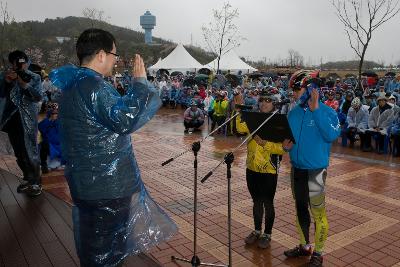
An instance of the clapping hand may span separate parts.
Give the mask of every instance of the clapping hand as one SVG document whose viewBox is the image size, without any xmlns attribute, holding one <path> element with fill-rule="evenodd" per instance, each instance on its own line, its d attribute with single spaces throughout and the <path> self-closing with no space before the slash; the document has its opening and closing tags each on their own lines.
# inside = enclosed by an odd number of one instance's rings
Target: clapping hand
<svg viewBox="0 0 400 267">
<path fill-rule="evenodd" d="M 147 76 L 143 60 L 140 55 L 136 54 L 135 57 L 134 61 L 134 65 L 132 73 L 134 78 L 146 78 Z"/>
</svg>

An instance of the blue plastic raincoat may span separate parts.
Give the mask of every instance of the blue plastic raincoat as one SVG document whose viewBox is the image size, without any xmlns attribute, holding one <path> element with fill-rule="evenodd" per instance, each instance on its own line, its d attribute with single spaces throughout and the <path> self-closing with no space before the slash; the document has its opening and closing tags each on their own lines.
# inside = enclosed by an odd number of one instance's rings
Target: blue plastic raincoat
<svg viewBox="0 0 400 267">
<path fill-rule="evenodd" d="M 96 266 L 116 266 L 115 258 L 124 259 L 127 255 L 145 251 L 157 244 L 170 238 L 177 230 L 175 223 L 162 211 L 149 195 L 142 181 L 138 165 L 133 152 L 131 134 L 140 128 L 154 116 L 162 103 L 154 87 L 143 78 L 131 82 L 126 94 L 121 97 L 111 84 L 105 81 L 102 75 L 90 69 L 68 65 L 50 72 L 50 78 L 55 85 L 62 90 L 59 114 L 61 129 L 61 137 L 62 153 L 66 161 L 65 175 L 68 181 L 72 197 L 77 204 L 82 200 L 108 203 L 103 200 L 130 198 L 129 220 L 120 224 L 118 228 L 103 232 L 99 231 L 98 235 L 103 235 L 103 240 L 112 240 L 108 250 L 103 247 L 98 250 L 98 255 L 94 255 Z M 82 251 L 80 236 L 84 238 L 85 234 L 77 227 L 91 210 L 75 207 L 73 212 L 75 239 L 79 256 Z M 98 211 L 108 212 L 107 217 L 121 212 L 110 206 Z M 96 220 L 96 227 L 102 228 L 109 222 L 100 223 Z"/>
<path fill-rule="evenodd" d="M 0 131 L 16 111 L 20 112 L 21 120 L 24 131 L 24 140 L 23 140 L 30 161 L 34 164 L 40 164 L 37 142 L 38 126 L 38 119 L 37 119 L 39 108 L 39 102 L 42 98 L 42 85 L 40 76 L 28 70 L 25 71 L 30 74 L 32 78 L 26 89 L 21 88 L 16 81 L 12 86 L 12 87 L 9 100 L 7 98 L 6 85 L 4 73 L 0 75 Z M 13 104 L 11 107 L 9 101 L 10 99 Z"/>
</svg>

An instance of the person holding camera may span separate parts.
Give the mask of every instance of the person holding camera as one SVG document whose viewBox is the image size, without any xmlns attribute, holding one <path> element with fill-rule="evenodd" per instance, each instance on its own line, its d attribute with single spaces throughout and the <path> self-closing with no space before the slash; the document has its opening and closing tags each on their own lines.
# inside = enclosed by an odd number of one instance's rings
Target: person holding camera
<svg viewBox="0 0 400 267">
<path fill-rule="evenodd" d="M 291 148 L 293 144 L 290 140 L 284 140 L 283 143 L 276 143 L 261 139 L 257 134 L 247 143 L 246 178 L 247 186 L 253 201 L 253 217 L 255 230 L 250 233 L 245 239 L 245 243 L 249 245 L 256 243 L 259 248 L 265 248 L 269 247 L 271 240 L 271 235 L 275 217 L 274 200 L 277 184 L 278 173 L 280 161 L 279 157 Z M 274 96 L 264 94 L 259 97 L 258 106 L 260 112 L 269 113 L 273 112 L 275 109 L 274 103 L 276 100 Z M 241 122 L 241 116 L 236 116 L 236 128 L 239 133 L 250 134 L 246 122 Z M 262 232 L 262 222 L 265 214 L 265 226 L 263 234 Z"/>
<path fill-rule="evenodd" d="M 0 130 L 7 133 L 17 159 L 17 163 L 23 174 L 23 181 L 17 188 L 18 194 L 23 192 L 32 197 L 40 195 L 42 191 L 41 183 L 39 154 L 37 142 L 38 126 L 38 119 L 39 103 L 42 98 L 42 88 L 40 76 L 28 70 L 28 57 L 23 51 L 15 50 L 9 54 L 8 59 L 11 67 L 0 75 Z"/>
</svg>

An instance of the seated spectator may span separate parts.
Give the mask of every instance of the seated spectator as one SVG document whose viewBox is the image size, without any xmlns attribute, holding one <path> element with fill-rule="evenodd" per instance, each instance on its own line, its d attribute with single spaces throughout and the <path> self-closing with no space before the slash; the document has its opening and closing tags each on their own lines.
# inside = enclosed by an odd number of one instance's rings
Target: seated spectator
<svg viewBox="0 0 400 267">
<path fill-rule="evenodd" d="M 365 132 L 368 128 L 368 120 L 369 114 L 367 106 L 363 106 L 359 98 L 355 97 L 353 100 L 350 108 L 347 115 L 348 128 L 347 129 L 347 136 L 350 141 L 350 147 L 354 147 L 355 137 L 357 133 L 360 137 L 361 143 L 360 145 L 361 149 L 364 149 L 365 143 Z"/>
<path fill-rule="evenodd" d="M 229 101 L 229 104 L 228 113 L 230 117 L 234 116 L 238 111 L 236 109 L 236 105 L 242 105 L 244 104 L 244 100 L 242 95 L 239 90 L 240 89 L 234 89 L 233 92 L 233 96 L 232 100 Z M 235 120 L 233 120 L 230 122 L 228 134 L 233 135 L 239 135 L 239 133 L 237 132 Z"/>
<path fill-rule="evenodd" d="M 340 107 L 343 101 L 342 92 L 341 90 L 336 90 L 335 97 L 335 98 L 338 102 L 339 106 Z"/>
<path fill-rule="evenodd" d="M 205 85 L 201 85 L 199 88 L 199 93 L 200 97 L 204 100 L 205 99 L 207 95 L 206 90 L 204 86 Z"/>
<path fill-rule="evenodd" d="M 339 107 L 339 103 L 335 98 L 335 93 L 332 89 L 331 91 L 328 91 L 328 99 L 323 103 L 326 105 L 330 107 L 336 111 L 337 111 Z"/>
<path fill-rule="evenodd" d="M 397 113 L 394 118 L 393 125 L 391 129 L 391 135 L 393 139 L 394 156 L 399 158 L 400 154 L 400 113 Z"/>
<path fill-rule="evenodd" d="M 169 91 L 167 87 L 165 86 L 163 86 L 161 90 L 160 97 L 162 101 L 163 106 L 166 107 L 169 102 Z"/>
<path fill-rule="evenodd" d="M 197 103 L 196 101 L 192 101 L 191 106 L 192 107 L 187 108 L 185 112 L 184 113 L 184 124 L 185 128 L 184 133 L 188 133 L 189 132 L 189 128 L 194 128 L 193 132 L 194 131 L 200 131 L 199 127 L 201 127 L 204 123 L 204 113 L 198 108 Z"/>
<path fill-rule="evenodd" d="M 47 161 L 49 156 L 50 160 L 58 159 L 62 165 L 61 149 L 60 145 L 59 132 L 58 109 L 58 104 L 52 103 L 48 105 L 47 117 L 38 124 L 38 128 L 40 132 L 42 138 L 42 142 L 40 144 L 40 151 L 41 167 L 42 173 L 49 173 L 48 165 Z"/>
<path fill-rule="evenodd" d="M 250 106 L 256 107 L 257 105 L 257 99 L 255 98 L 254 93 L 251 92 L 253 91 L 249 91 L 246 95 L 244 99 L 244 104 Z"/>
<path fill-rule="evenodd" d="M 367 94 L 364 98 L 366 107 L 367 105 L 368 107 L 368 109 L 370 113 L 375 106 L 376 108 L 375 95 L 372 93 L 368 95 Z"/>
<path fill-rule="evenodd" d="M 352 101 L 354 97 L 354 95 L 353 91 L 347 91 L 346 94 L 345 99 L 340 108 L 341 113 L 347 115 L 349 109 L 350 109 Z"/>
<path fill-rule="evenodd" d="M 396 107 L 397 105 L 397 99 L 395 95 L 391 94 L 388 98 L 388 104 L 392 106 L 392 107 Z"/>
<path fill-rule="evenodd" d="M 213 106 L 213 110 L 214 110 L 213 114 L 213 118 L 211 128 L 211 130 L 212 132 L 217 124 L 219 126 L 224 123 L 226 119 L 228 107 L 229 104 L 227 100 L 224 100 L 225 95 L 221 92 L 220 91 L 217 95 L 217 99 L 214 101 Z"/>
<path fill-rule="evenodd" d="M 214 98 L 211 90 L 208 90 L 207 93 L 207 95 L 203 102 L 204 106 L 204 110 L 210 118 L 212 117 L 213 109 L 212 110 L 213 106 Z"/>
<path fill-rule="evenodd" d="M 177 105 L 179 96 L 179 90 L 174 86 L 176 85 L 172 85 L 172 87 L 170 91 L 169 92 L 169 105 L 173 108 L 175 109 Z"/>
<path fill-rule="evenodd" d="M 387 136 L 387 131 L 388 127 L 392 124 L 393 118 L 393 110 L 391 106 L 387 103 L 387 99 L 384 95 L 380 95 L 377 100 L 378 102 L 378 106 L 372 109 L 369 118 L 368 122 L 369 128 L 366 132 L 365 141 L 365 148 L 363 151 L 372 151 L 371 144 L 371 136 L 377 139 L 377 145 L 376 149 L 381 155 L 384 151 L 384 141 L 386 134 Z"/>
</svg>

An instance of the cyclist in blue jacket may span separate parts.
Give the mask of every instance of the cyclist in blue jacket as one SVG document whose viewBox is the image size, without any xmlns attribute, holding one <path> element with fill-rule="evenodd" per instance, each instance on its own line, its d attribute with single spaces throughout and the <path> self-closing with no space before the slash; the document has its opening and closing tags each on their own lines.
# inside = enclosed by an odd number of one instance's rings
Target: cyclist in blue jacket
<svg viewBox="0 0 400 267">
<path fill-rule="evenodd" d="M 325 202 L 325 182 L 327 174 L 331 144 L 340 134 L 340 126 L 336 112 L 331 108 L 320 102 L 317 88 L 319 83 L 318 72 L 314 72 L 298 71 L 291 76 L 290 85 L 299 100 L 298 105 L 291 110 L 288 116 L 289 123 L 293 133 L 296 142 L 290 151 L 290 156 L 292 167 L 291 179 L 293 196 L 295 200 L 297 217 L 297 227 L 300 237 L 300 245 L 296 248 L 285 251 L 284 254 L 289 257 L 311 256 L 309 266 L 322 266 L 323 260 L 322 254 L 324 245 L 328 234 L 328 222 L 326 217 Z M 310 243 L 309 236 L 310 219 L 309 210 L 309 205 L 315 224 L 315 248 L 313 253 Z"/>
</svg>

